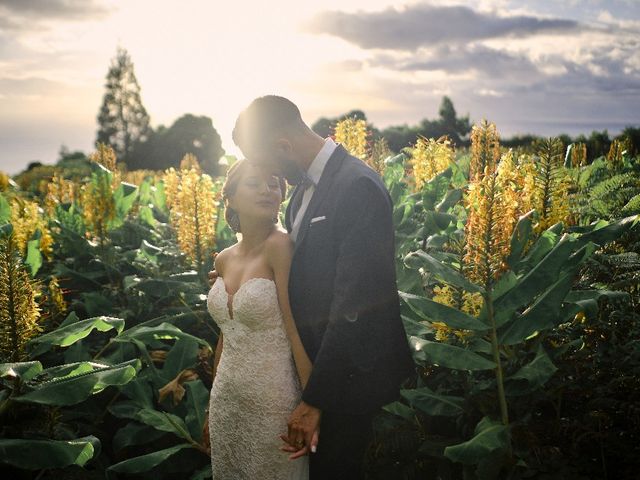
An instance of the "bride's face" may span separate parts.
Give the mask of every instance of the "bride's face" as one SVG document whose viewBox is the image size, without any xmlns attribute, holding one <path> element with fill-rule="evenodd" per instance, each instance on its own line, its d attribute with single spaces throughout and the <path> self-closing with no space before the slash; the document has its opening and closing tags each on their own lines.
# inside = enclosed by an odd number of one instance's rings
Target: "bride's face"
<svg viewBox="0 0 640 480">
<path fill-rule="evenodd" d="M 283 198 L 280 178 L 268 170 L 252 164 L 247 164 L 243 170 L 235 193 L 229 200 L 229 206 L 235 210 L 240 217 L 253 218 L 257 220 L 264 219 L 272 220 L 276 218 Z"/>
</svg>

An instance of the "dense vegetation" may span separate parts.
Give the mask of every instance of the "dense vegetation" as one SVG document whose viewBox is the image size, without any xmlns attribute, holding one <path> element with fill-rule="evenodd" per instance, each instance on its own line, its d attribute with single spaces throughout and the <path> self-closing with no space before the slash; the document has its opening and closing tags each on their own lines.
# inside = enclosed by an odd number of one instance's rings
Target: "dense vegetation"
<svg viewBox="0 0 640 480">
<path fill-rule="evenodd" d="M 348 117 L 334 128 L 335 138 L 381 173 L 395 202 L 398 286 L 403 304 L 403 317 L 416 364 L 416 374 L 403 387 L 401 399 L 385 407 L 376 420 L 376 437 L 366 461 L 370 478 L 533 478 L 538 479 L 635 478 L 640 465 L 640 346 L 640 239 L 637 215 L 640 211 L 640 162 L 631 153 L 629 138 L 615 139 L 606 155 L 590 160 L 587 145 L 546 138 L 521 151 L 502 147 L 495 126 L 485 122 L 472 127 L 469 150 L 455 150 L 448 138 L 418 140 L 396 155 L 381 137 L 373 141 L 365 121 Z M 220 211 L 221 178 L 205 174 L 194 155 L 185 155 L 178 169 L 162 171 L 125 171 L 110 147 L 101 145 L 90 159 L 67 153 L 57 166 L 35 167 L 13 178 L 0 175 L 0 463 L 15 479 L 128 478 L 209 478 L 210 470 L 205 417 L 217 331 L 206 310 L 207 274 L 215 253 L 235 240 Z"/>
</svg>

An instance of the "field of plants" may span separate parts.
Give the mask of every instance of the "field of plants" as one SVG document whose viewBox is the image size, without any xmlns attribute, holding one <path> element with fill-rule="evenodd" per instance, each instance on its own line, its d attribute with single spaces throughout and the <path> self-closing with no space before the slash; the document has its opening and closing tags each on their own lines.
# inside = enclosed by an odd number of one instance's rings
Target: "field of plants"
<svg viewBox="0 0 640 480">
<path fill-rule="evenodd" d="M 370 142 L 365 121 L 347 118 L 335 127 L 335 138 L 382 175 L 394 201 L 398 283 L 406 331 L 414 354 L 416 373 L 403 387 L 400 400 L 384 407 L 376 419 L 374 441 L 366 458 L 369 479 L 633 479 L 640 470 L 640 159 L 628 138 L 615 138 L 607 155 L 589 161 L 585 144 L 566 145 L 553 137 L 517 151 L 501 147 L 497 126 L 485 121 L 474 126 L 469 150 L 455 150 L 448 138 L 421 139 L 401 152 L 391 152 L 383 139 Z M 236 241 L 223 216 L 220 194 L 223 179 L 203 173 L 194 155 L 186 155 L 179 168 L 162 171 L 125 171 L 110 147 L 101 144 L 89 158 L 66 158 L 54 166 L 38 166 L 12 178 L 0 173 L 0 468 L 5 479 L 205 479 L 211 476 L 205 417 L 217 330 L 206 310 L 207 278 L 215 253 Z"/>
</svg>

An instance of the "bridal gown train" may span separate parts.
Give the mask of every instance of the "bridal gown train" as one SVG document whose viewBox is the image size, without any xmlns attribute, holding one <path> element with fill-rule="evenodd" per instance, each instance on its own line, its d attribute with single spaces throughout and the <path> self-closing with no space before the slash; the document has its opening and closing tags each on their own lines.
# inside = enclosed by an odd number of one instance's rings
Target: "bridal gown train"
<svg viewBox="0 0 640 480">
<path fill-rule="evenodd" d="M 208 310 L 222 331 L 224 340 L 222 353 L 210 395 L 209 414 L 212 471 L 214 480 L 243 479 L 308 480 L 308 456 L 290 461 L 287 453 L 278 449 L 283 443 L 279 435 L 286 432 L 288 416 L 300 401 L 301 390 L 278 302 L 276 286 L 272 279 L 254 278 L 242 284 L 233 297 L 227 293 L 224 281 L 220 276 L 209 291 L 207 301 Z"/>
</svg>

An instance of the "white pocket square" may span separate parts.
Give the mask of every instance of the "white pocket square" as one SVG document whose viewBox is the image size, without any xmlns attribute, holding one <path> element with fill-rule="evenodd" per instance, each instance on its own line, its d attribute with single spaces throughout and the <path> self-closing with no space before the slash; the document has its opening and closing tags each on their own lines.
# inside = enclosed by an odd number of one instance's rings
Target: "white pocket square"
<svg viewBox="0 0 640 480">
<path fill-rule="evenodd" d="M 312 224 L 321 221 L 326 220 L 326 216 L 318 216 L 320 217 L 315 217 L 310 220 L 310 224 Z"/>
</svg>

